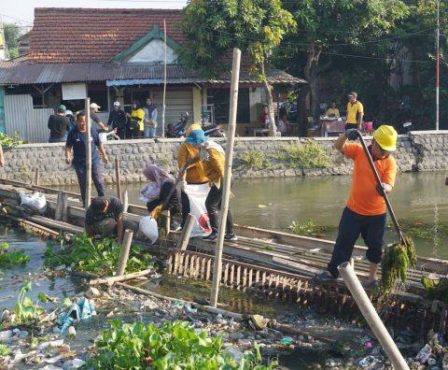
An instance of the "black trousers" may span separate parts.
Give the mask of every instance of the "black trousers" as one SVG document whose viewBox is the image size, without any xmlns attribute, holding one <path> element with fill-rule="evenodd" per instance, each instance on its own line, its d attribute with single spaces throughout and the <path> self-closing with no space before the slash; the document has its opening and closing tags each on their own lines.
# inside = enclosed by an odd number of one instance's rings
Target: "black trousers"
<svg viewBox="0 0 448 370">
<path fill-rule="evenodd" d="M 149 214 L 158 206 L 164 203 L 167 203 L 167 207 L 170 211 L 171 216 L 176 215 L 179 211 L 178 206 L 177 193 L 175 189 L 173 189 L 175 187 L 174 183 L 166 182 L 162 185 L 160 193 L 159 198 L 147 203 L 147 207 Z M 172 190 L 174 190 L 169 199 L 168 198 Z"/>
<path fill-rule="evenodd" d="M 369 261 L 376 264 L 381 261 L 383 241 L 386 223 L 386 214 L 367 216 L 358 214 L 345 207 L 340 221 L 338 235 L 333 251 L 331 260 L 328 265 L 328 270 L 334 277 L 338 277 L 339 273 L 337 268 L 341 263 L 350 261 L 355 244 L 360 234 L 368 248 L 366 256 Z"/>
<path fill-rule="evenodd" d="M 105 189 L 102 177 L 100 173 L 100 165 L 98 161 L 94 161 L 96 162 L 92 162 L 92 181 L 93 181 L 99 197 L 105 195 Z M 86 187 L 86 168 L 85 164 L 74 164 L 74 166 L 77 176 L 81 194 L 82 200 L 85 207 Z"/>
<path fill-rule="evenodd" d="M 218 231 L 218 220 L 219 210 L 221 209 L 222 191 L 222 186 L 219 190 L 214 184 L 210 190 L 205 202 L 206 207 L 210 223 L 211 228 L 213 233 Z M 232 214 L 229 208 L 227 217 L 226 228 L 226 234 L 234 234 L 233 219 Z"/>
</svg>

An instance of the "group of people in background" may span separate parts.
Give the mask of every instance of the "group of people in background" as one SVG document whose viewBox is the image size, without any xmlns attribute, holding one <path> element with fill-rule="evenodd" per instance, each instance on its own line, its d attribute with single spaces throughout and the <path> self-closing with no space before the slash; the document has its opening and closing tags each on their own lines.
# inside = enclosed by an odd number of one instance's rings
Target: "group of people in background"
<svg viewBox="0 0 448 370">
<path fill-rule="evenodd" d="M 100 133 L 113 132 L 121 139 L 152 138 L 156 137 L 157 121 L 158 111 L 151 98 L 147 98 L 143 107 L 138 100 L 133 102 L 130 113 L 125 112 L 121 107 L 120 102 L 116 101 L 113 104 L 113 108 L 109 115 L 107 123 L 102 122 L 98 114 L 101 107 L 95 103 L 90 104 L 90 115 L 91 121 L 95 123 L 94 129 Z M 75 114 L 70 110 L 67 110 L 65 106 L 61 103 L 56 109 L 54 114 L 49 117 L 48 124 L 48 128 L 50 132 L 49 141 L 51 143 L 66 142 L 69 132 L 76 128 L 77 115 L 85 111 L 80 111 Z"/>
</svg>

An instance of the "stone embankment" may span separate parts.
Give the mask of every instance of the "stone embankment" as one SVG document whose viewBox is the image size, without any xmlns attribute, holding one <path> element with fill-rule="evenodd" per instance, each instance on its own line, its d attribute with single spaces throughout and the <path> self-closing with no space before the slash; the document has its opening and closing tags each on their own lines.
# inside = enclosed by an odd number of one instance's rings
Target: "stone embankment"
<svg viewBox="0 0 448 370">
<path fill-rule="evenodd" d="M 237 138 L 235 148 L 234 177 L 241 178 L 285 177 L 303 176 L 346 175 L 351 172 L 351 162 L 343 157 L 333 149 L 335 138 L 317 138 L 313 139 L 295 138 L 260 138 Z M 4 178 L 32 183 L 38 169 L 41 185 L 67 185 L 78 184 L 74 170 L 64 162 L 63 144 L 25 144 L 17 147 L 5 153 L 6 166 L 0 169 L 0 178 Z M 109 142 L 106 146 L 111 162 L 104 167 L 105 183 L 114 183 L 114 158 L 119 160 L 121 176 L 129 183 L 143 181 L 142 168 L 148 163 L 154 163 L 172 171 L 177 171 L 176 155 L 178 148 L 182 141 L 177 139 L 127 140 Z M 448 131 L 421 131 L 399 136 L 398 150 L 395 154 L 400 172 L 448 170 Z"/>
</svg>

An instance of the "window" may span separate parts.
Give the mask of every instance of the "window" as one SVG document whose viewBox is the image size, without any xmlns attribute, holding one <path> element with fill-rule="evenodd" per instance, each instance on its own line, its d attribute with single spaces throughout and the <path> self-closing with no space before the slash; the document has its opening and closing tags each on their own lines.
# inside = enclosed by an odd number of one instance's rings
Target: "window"
<svg viewBox="0 0 448 370">
<path fill-rule="evenodd" d="M 228 123 L 229 119 L 230 88 L 224 88 L 222 89 L 208 89 L 208 104 L 213 104 L 214 108 L 215 118 L 215 122 L 218 124 L 224 124 Z M 237 122 L 240 123 L 249 123 L 250 121 L 249 88 L 239 88 L 238 99 Z"/>
<path fill-rule="evenodd" d="M 90 98 L 91 103 L 95 103 L 99 105 L 101 107 L 100 111 L 102 111 L 106 112 L 109 110 L 108 103 L 108 90 L 105 84 L 89 84 L 87 89 L 88 91 L 88 95 Z"/>
</svg>

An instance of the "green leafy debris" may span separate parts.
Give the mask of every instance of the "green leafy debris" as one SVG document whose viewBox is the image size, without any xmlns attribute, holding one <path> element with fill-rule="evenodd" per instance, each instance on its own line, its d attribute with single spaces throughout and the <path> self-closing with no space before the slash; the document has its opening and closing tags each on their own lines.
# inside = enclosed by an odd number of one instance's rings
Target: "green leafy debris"
<svg viewBox="0 0 448 370">
<path fill-rule="evenodd" d="M 0 267 L 5 269 L 9 269 L 15 266 L 23 266 L 30 261 L 30 257 L 21 251 L 15 251 L 9 250 L 9 245 L 6 243 L 2 243 L 0 246 Z"/>
<path fill-rule="evenodd" d="M 439 300 L 443 302 L 448 303 L 448 278 L 441 278 L 440 280 L 432 279 L 426 276 L 422 276 L 421 282 L 425 289 L 427 294 L 427 297 L 432 300 Z"/>
<path fill-rule="evenodd" d="M 77 271 L 89 272 L 97 274 L 101 276 L 111 276 L 116 270 L 121 251 L 121 247 L 113 238 L 95 239 L 89 238 L 85 233 L 76 235 L 71 245 L 60 248 L 50 243 L 48 245 L 44 255 L 46 267 L 55 267 L 63 265 L 70 266 Z M 126 271 L 129 272 L 136 272 L 155 265 L 151 255 L 143 251 L 139 246 L 132 245 Z"/>
<path fill-rule="evenodd" d="M 96 355 L 89 360 L 87 366 L 96 369 L 151 369 L 158 370 L 173 369 L 194 370 L 198 369 L 205 370 L 231 369 L 248 370 L 267 370 L 274 369 L 277 363 L 272 363 L 266 366 L 261 364 L 261 356 L 259 350 L 255 349 L 252 353 L 245 354 L 239 364 L 228 354 L 223 351 L 223 340 L 220 336 L 209 337 L 205 331 L 197 331 L 186 322 L 166 322 L 159 328 L 152 324 L 145 325 L 142 321 L 131 324 L 124 324 L 117 319 L 110 322 L 111 328 L 103 332 L 95 343 L 95 351 Z"/>
<path fill-rule="evenodd" d="M 288 227 L 289 230 L 295 234 L 300 235 L 319 237 L 325 236 L 324 235 L 327 230 L 327 228 L 323 226 L 319 226 L 315 224 L 313 220 L 310 219 L 305 222 L 301 223 L 297 221 L 293 221 Z"/>
<path fill-rule="evenodd" d="M 406 244 L 400 243 L 396 243 L 386 248 L 382 261 L 382 273 L 381 284 L 384 294 L 390 293 L 395 286 L 395 282 L 399 279 L 404 283 L 407 279 L 408 269 L 416 265 L 417 257 L 416 251 L 414 243 L 411 238 L 405 237 Z"/>
</svg>

